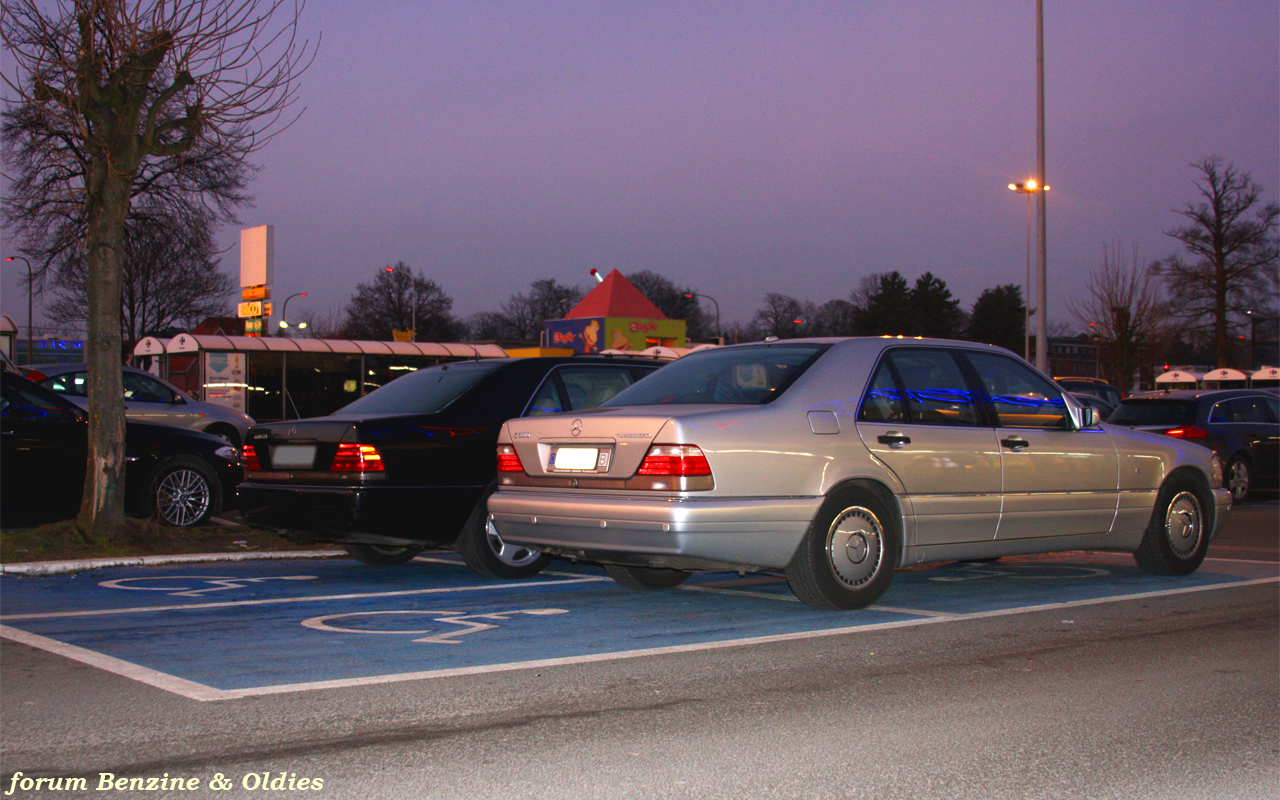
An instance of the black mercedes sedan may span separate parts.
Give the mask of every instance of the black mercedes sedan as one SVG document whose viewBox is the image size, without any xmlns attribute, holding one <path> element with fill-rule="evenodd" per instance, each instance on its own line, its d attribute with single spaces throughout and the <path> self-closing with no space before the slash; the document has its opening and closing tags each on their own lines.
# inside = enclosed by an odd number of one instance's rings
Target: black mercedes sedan
<svg viewBox="0 0 1280 800">
<path fill-rule="evenodd" d="M 427 547 L 452 546 L 472 569 L 486 577 L 517 578 L 537 574 L 551 559 L 537 551 L 505 544 L 487 520 L 486 500 L 496 487 L 495 443 L 502 423 L 508 419 L 592 408 L 661 366 L 659 361 L 627 357 L 574 356 L 466 361 L 424 368 L 400 377 L 328 416 L 260 425 L 251 428 L 243 454 L 247 477 L 237 490 L 241 515 L 252 524 L 274 529 L 300 543 L 340 542 L 354 558 L 374 566 L 406 563 Z"/>
<path fill-rule="evenodd" d="M 2 400 L 0 406 L 3 471 L 0 475 L 0 505 L 7 520 L 13 515 L 65 520 L 77 512 L 84 486 L 88 447 L 88 413 L 61 395 L 7 370 L 2 376 Z M 243 476 L 237 449 L 218 436 L 177 427 L 126 421 L 125 444 L 126 465 L 125 490 L 127 511 L 138 516 L 153 516 L 162 523 L 182 527 L 198 525 L 223 508 L 224 499 L 235 498 L 235 488 Z"/>
</svg>

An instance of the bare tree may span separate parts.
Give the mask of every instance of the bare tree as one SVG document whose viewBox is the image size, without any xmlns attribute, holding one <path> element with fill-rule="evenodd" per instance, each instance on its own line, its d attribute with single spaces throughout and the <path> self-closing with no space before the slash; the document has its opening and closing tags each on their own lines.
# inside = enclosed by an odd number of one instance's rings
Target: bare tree
<svg viewBox="0 0 1280 800">
<path fill-rule="evenodd" d="M 1199 203 L 1189 203 L 1179 213 L 1192 224 L 1165 233 L 1183 243 L 1192 260 L 1174 255 L 1159 265 L 1159 273 L 1167 278 L 1170 294 L 1178 300 L 1170 310 L 1194 330 L 1209 334 L 1218 368 L 1231 365 L 1232 332 L 1246 324 L 1245 312 L 1256 307 L 1259 297 L 1274 298 L 1280 283 L 1278 267 L 1280 239 L 1277 235 L 1277 220 L 1280 216 L 1280 205 L 1273 203 L 1259 205 L 1262 188 L 1253 182 L 1249 174 L 1240 172 L 1214 155 L 1192 165 L 1202 175 L 1196 186 L 1202 199 Z"/>
<path fill-rule="evenodd" d="M 42 192 L 62 203 L 81 204 L 84 215 L 83 255 L 88 286 L 87 331 L 89 450 L 86 484 L 77 523 L 94 536 L 113 536 L 124 524 L 124 409 L 120 362 L 122 345 L 120 320 L 126 221 L 139 181 L 149 179 L 148 165 L 170 164 L 169 176 L 181 171 L 186 155 L 244 160 L 282 128 L 314 49 L 296 39 L 300 0 L 6 0 L 0 35 L 13 65 L 3 76 L 13 105 L 35 118 L 30 127 L 49 138 L 27 143 L 31 169 L 13 176 L 13 196 L 30 198 Z M 174 191 L 198 196 L 199 185 L 174 179 Z"/>
<path fill-rule="evenodd" d="M 383 267 L 371 283 L 359 283 L 346 309 L 345 338 L 378 341 L 392 341 L 393 330 L 410 331 L 414 341 L 451 341 L 458 337 L 460 326 L 450 313 L 453 301 L 435 282 L 421 275 L 414 275 L 412 268 L 402 261 L 393 266 Z"/>
<path fill-rule="evenodd" d="M 1102 262 L 1091 272 L 1085 300 L 1068 304 L 1069 311 L 1082 327 L 1088 331 L 1097 344 L 1101 370 L 1108 381 L 1126 391 L 1133 385 L 1135 374 L 1147 353 L 1159 343 L 1166 330 L 1169 306 L 1161 299 L 1155 263 L 1143 269 L 1139 264 L 1136 244 L 1128 260 L 1118 243 L 1104 247 Z"/>
<path fill-rule="evenodd" d="M 797 338 L 803 334 L 801 326 L 805 324 L 805 306 L 794 298 L 778 293 L 768 293 L 764 298 L 762 306 L 757 310 L 752 324 L 754 334 L 760 338 L 774 337 L 783 338 Z"/>
</svg>

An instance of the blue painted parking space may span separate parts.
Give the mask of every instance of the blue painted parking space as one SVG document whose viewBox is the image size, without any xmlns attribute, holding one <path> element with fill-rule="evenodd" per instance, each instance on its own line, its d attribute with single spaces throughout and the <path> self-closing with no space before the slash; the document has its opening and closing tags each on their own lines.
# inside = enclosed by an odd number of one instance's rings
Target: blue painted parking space
<svg viewBox="0 0 1280 800">
<path fill-rule="evenodd" d="M 1191 576 L 1164 579 L 1143 574 L 1124 554 L 1073 553 L 1000 560 L 989 564 L 945 564 L 897 572 L 891 590 L 871 609 L 840 613 L 816 611 L 796 602 L 782 579 L 773 575 L 701 574 L 675 592 L 637 593 L 619 587 L 596 566 L 557 564 L 537 578 L 518 582 L 491 581 L 474 574 L 449 554 L 432 555 L 403 566 L 371 569 L 345 559 L 114 568 L 61 577 L 0 577 L 0 634 L 203 700 L 254 694 L 619 657 L 940 621 L 1054 605 L 1102 601 L 1144 594 L 1205 590 L 1224 585 L 1276 579 L 1276 564 L 1212 560 Z"/>
</svg>

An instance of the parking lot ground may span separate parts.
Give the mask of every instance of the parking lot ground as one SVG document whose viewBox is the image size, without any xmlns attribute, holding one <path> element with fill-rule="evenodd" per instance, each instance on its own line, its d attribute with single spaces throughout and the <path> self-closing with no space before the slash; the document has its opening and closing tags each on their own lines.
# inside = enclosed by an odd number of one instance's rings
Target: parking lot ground
<svg viewBox="0 0 1280 800">
<path fill-rule="evenodd" d="M 1142 574 L 1127 554 L 1078 552 L 1048 556 L 1007 558 L 995 563 L 951 563 L 898 571 L 889 592 L 872 608 L 854 612 L 819 612 L 796 602 L 781 577 L 767 574 L 708 573 L 695 575 L 682 589 L 641 594 L 619 587 L 598 566 L 557 563 L 537 578 L 512 582 L 487 580 L 473 573 L 450 553 L 431 553 L 403 566 L 372 569 L 346 559 L 112 568 L 59 577 L 0 576 L 0 635 L 198 700 L 223 700 L 264 694 L 556 665 L 951 621 L 1100 602 L 1111 602 L 1279 580 L 1277 563 L 1212 558 L 1190 577 L 1164 578 Z"/>
</svg>

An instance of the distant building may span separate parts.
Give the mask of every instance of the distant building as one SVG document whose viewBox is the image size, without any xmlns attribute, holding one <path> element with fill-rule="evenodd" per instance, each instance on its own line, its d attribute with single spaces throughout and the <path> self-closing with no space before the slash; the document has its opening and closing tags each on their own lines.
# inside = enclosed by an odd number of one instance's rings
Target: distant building
<svg viewBox="0 0 1280 800">
<path fill-rule="evenodd" d="M 543 346 L 549 348 L 565 348 L 579 354 L 598 353 L 605 350 L 640 351 L 653 346 L 686 347 L 686 321 L 668 318 L 615 268 L 562 319 L 544 321 Z"/>
</svg>

